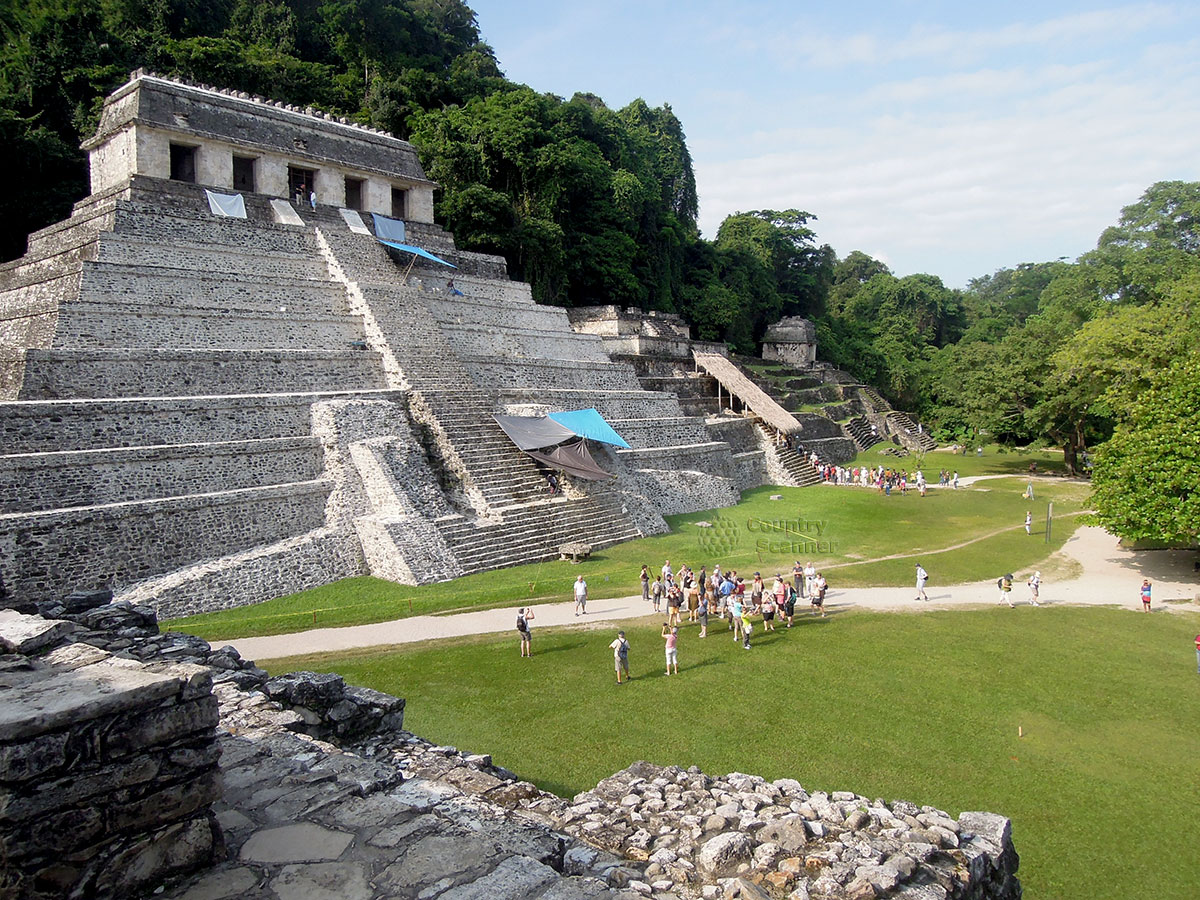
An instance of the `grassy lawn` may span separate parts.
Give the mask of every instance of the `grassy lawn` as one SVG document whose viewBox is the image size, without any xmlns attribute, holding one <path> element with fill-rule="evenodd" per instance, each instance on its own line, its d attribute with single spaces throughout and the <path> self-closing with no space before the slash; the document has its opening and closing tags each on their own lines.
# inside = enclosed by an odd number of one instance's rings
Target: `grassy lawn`
<svg viewBox="0 0 1200 900">
<path fill-rule="evenodd" d="M 806 488 L 765 487 L 746 492 L 737 507 L 669 517 L 671 533 L 605 548 L 583 564 L 553 561 L 469 576 L 444 583 L 416 587 L 402 586 L 372 578 L 356 578 L 256 605 L 176 620 L 166 624 L 214 640 L 297 632 L 316 626 L 329 627 L 386 621 L 410 615 L 568 598 L 575 575 L 584 574 L 594 599 L 637 594 L 640 564 L 647 563 L 655 573 L 666 558 L 695 567 L 716 563 L 743 573 L 789 571 L 795 560 L 813 559 L 834 587 L 890 586 L 910 582 L 916 553 L 939 586 L 996 577 L 1001 570 L 1017 572 L 1035 565 L 1060 546 L 1074 529 L 1072 516 L 1086 506 L 1088 486 L 1064 482 L 1039 487 L 1038 500 L 1032 505 L 1020 497 L 1025 481 L 1006 478 L 959 491 L 933 490 L 923 500 L 915 493 L 885 497 L 870 489 L 822 486 Z M 1047 500 L 1053 500 L 1057 521 L 1050 544 L 1042 539 Z M 1032 509 L 1037 524 L 1032 539 L 1021 528 L 1026 509 Z M 868 562 L 897 554 L 904 558 Z"/>
<path fill-rule="evenodd" d="M 936 483 L 938 470 L 957 471 L 961 477 L 984 475 L 1004 475 L 1027 476 L 1030 462 L 1038 462 L 1038 475 L 1064 475 L 1062 450 L 1028 449 L 1008 449 L 995 444 L 982 445 L 983 455 L 975 455 L 976 447 L 970 447 L 965 454 L 956 454 L 948 450 L 936 450 L 926 453 L 923 470 L 930 483 Z M 856 456 L 848 465 L 887 466 L 912 471 L 916 468 L 916 456 L 896 457 L 880 452 L 895 445 L 889 442 L 881 442 Z"/>
<path fill-rule="evenodd" d="M 655 627 L 630 625 L 632 683 L 619 688 L 612 681 L 608 643 L 617 626 L 534 631 L 534 658 L 522 661 L 515 638 L 494 636 L 391 650 L 274 661 L 274 672 L 307 669 L 341 672 L 348 681 L 407 697 L 406 726 L 427 739 L 493 755 L 496 761 L 547 789 L 568 797 L 636 760 L 796 778 L 809 789 L 851 790 L 870 796 L 932 804 L 952 812 L 985 809 L 1012 817 L 1026 897 L 1032 900 L 1125 900 L 1130 897 L 1183 900 L 1195 898 L 1200 852 L 1195 825 L 1200 777 L 1200 688 L 1192 649 L 1200 614 L 1146 616 L 1121 609 L 1025 608 L 914 614 L 845 613 L 758 638 L 748 653 L 715 627 L 709 640 L 698 640 L 691 626 L 680 635 L 680 676 L 663 677 L 661 640 Z"/>
</svg>

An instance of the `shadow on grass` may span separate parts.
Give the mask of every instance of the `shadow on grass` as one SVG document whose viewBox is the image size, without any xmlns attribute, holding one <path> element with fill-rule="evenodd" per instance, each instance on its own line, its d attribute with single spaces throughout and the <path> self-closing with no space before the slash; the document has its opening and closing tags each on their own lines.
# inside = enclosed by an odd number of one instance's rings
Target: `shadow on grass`
<svg viewBox="0 0 1200 900">
<path fill-rule="evenodd" d="M 587 641 L 580 640 L 576 642 L 551 646 L 544 648 L 539 648 L 537 651 L 539 655 L 546 655 L 551 653 L 578 650 L 587 646 Z"/>
</svg>

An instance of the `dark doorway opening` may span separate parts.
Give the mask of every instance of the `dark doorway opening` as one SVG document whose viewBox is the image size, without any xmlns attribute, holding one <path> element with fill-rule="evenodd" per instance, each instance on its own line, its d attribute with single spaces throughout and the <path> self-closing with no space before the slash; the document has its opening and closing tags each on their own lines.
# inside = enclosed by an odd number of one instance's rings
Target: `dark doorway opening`
<svg viewBox="0 0 1200 900">
<path fill-rule="evenodd" d="M 196 147 L 181 145 L 171 143 L 170 148 L 170 178 L 179 182 L 196 183 Z"/>
<path fill-rule="evenodd" d="M 233 156 L 233 188 L 237 191 L 253 192 L 256 190 L 255 183 L 255 158 Z"/>
</svg>

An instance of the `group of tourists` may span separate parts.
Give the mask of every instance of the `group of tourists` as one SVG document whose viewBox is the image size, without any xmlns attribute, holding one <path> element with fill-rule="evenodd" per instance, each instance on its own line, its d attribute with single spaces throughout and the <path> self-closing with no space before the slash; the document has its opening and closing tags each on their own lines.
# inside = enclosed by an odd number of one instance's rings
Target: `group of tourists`
<svg viewBox="0 0 1200 900">
<path fill-rule="evenodd" d="M 794 623 L 797 603 L 804 598 L 809 599 L 813 614 L 825 616 L 824 603 L 829 584 L 812 562 L 805 564 L 796 561 L 790 579 L 779 572 L 769 581 L 756 571 L 749 582 L 735 570 L 723 572 L 718 563 L 710 574 L 704 565 L 698 572 L 683 564 L 676 572 L 668 559 L 660 571 L 651 576 L 648 565 L 641 566 L 642 600 L 652 603 L 654 611 L 668 613 L 660 631 L 664 643 L 665 675 L 678 674 L 678 641 L 685 608 L 688 622 L 699 625 L 698 638 L 708 637 L 710 614 L 726 624 L 725 632 L 748 651 L 757 624 L 765 631 L 775 632 L 777 621 L 791 628 Z M 622 630 L 609 646 L 613 650 L 617 684 L 629 679 L 629 643 Z"/>
<path fill-rule="evenodd" d="M 825 483 L 839 485 L 874 487 L 882 494 L 890 496 L 894 489 L 906 495 L 911 488 L 915 488 L 922 497 L 926 495 L 928 488 L 927 481 L 921 469 L 912 473 L 887 466 L 870 467 L 862 466 L 849 467 L 822 463 L 813 455 L 814 466 Z M 958 472 L 950 473 L 943 469 L 939 474 L 939 485 L 958 488 L 959 482 Z"/>
</svg>

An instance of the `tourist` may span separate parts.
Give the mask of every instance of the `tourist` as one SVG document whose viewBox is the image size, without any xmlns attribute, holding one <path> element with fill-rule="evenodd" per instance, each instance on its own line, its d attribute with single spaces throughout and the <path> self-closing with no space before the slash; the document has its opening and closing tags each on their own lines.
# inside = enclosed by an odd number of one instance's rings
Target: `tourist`
<svg viewBox="0 0 1200 900">
<path fill-rule="evenodd" d="M 669 582 L 673 576 L 673 570 L 669 559 L 667 559 L 662 567 L 661 572 L 664 582 Z"/>
<path fill-rule="evenodd" d="M 311 209 L 315 211 L 317 207 L 317 196 L 314 188 L 309 194 L 308 197 L 310 204 Z"/>
<path fill-rule="evenodd" d="M 587 585 L 582 574 L 577 577 L 574 587 L 575 615 L 586 614 L 587 590 Z"/>
<path fill-rule="evenodd" d="M 641 568 L 640 579 L 642 595 L 642 599 L 647 602 L 650 598 L 650 581 L 649 577 L 648 566 L 643 564 Z"/>
<path fill-rule="evenodd" d="M 1027 535 L 1031 535 L 1032 515 L 1031 511 L 1027 511 L 1025 518 L 1024 523 L 1025 530 Z"/>
<path fill-rule="evenodd" d="M 813 593 L 815 580 L 817 572 L 814 564 L 811 560 L 806 563 L 804 570 L 805 580 L 808 596 L 811 597 Z M 804 597 L 804 591 L 802 591 L 800 596 Z"/>
<path fill-rule="evenodd" d="M 1148 579 L 1144 579 L 1140 589 L 1140 595 L 1144 612 L 1151 612 L 1151 583 Z"/>
<path fill-rule="evenodd" d="M 999 603 L 1007 603 L 1011 608 L 1015 608 L 1010 597 L 1010 593 L 1012 588 L 1013 575 L 1010 573 L 1000 577 L 997 581 L 997 587 L 999 591 Z"/>
<path fill-rule="evenodd" d="M 610 643 L 610 647 L 614 652 L 614 661 L 617 684 L 622 684 L 622 674 L 626 680 L 631 680 L 628 662 L 629 643 L 626 639 L 624 631 L 619 631 L 616 639 Z"/>
<path fill-rule="evenodd" d="M 451 296 L 464 296 L 464 294 L 455 286 L 453 278 L 447 281 L 447 289 Z"/>
<path fill-rule="evenodd" d="M 794 565 L 792 572 L 792 576 L 793 587 L 800 597 L 804 598 L 804 568 L 798 559 Z"/>
<path fill-rule="evenodd" d="M 784 613 L 787 619 L 787 627 L 791 628 L 794 622 L 795 606 L 798 593 L 794 585 L 788 585 L 785 597 L 785 602 Z"/>
<path fill-rule="evenodd" d="M 653 584 L 650 590 L 651 598 L 653 605 L 653 611 L 657 613 L 661 611 L 661 604 L 665 590 L 662 581 L 662 575 L 657 575 Z"/>
<path fill-rule="evenodd" d="M 735 594 L 729 596 L 730 626 L 730 630 L 733 631 L 733 639 L 736 643 L 742 636 L 743 620 L 742 622 L 743 608 L 742 598 Z"/>
<path fill-rule="evenodd" d="M 698 581 L 691 581 L 686 592 L 686 597 L 687 607 L 689 611 L 689 622 L 697 622 L 699 617 L 700 593 L 700 586 Z"/>
<path fill-rule="evenodd" d="M 677 648 L 678 632 L 678 626 L 672 626 L 667 623 L 664 623 L 661 635 L 665 642 L 666 675 L 672 675 L 672 667 L 674 667 L 674 674 L 678 674 Z"/>
<path fill-rule="evenodd" d="M 740 621 L 743 635 L 743 648 L 748 650 L 751 649 L 751 637 L 753 629 L 750 609 L 744 604 L 742 604 L 741 615 Z"/>
<path fill-rule="evenodd" d="M 667 601 L 668 623 L 675 625 L 679 624 L 681 620 L 680 615 L 680 609 L 682 601 L 682 592 L 678 585 L 673 582 L 668 583 L 667 592 Z"/>
<path fill-rule="evenodd" d="M 916 566 L 916 579 L 917 601 L 928 601 L 928 597 L 925 590 L 928 574 L 919 562 Z"/>
<path fill-rule="evenodd" d="M 1200 673 L 1200 634 L 1197 634 L 1195 641 L 1197 656 L 1198 675 Z"/>
<path fill-rule="evenodd" d="M 761 573 L 756 571 L 753 578 L 750 591 L 751 601 L 755 608 L 761 607 L 764 591 L 764 582 L 762 578 Z"/>
<path fill-rule="evenodd" d="M 959 486 L 959 475 L 956 469 L 953 473 L 952 480 L 952 486 L 954 490 L 958 490 Z"/>
<path fill-rule="evenodd" d="M 821 618 L 826 616 L 825 608 L 824 606 L 828 584 L 822 573 L 818 572 L 814 584 L 817 606 L 820 610 Z"/>
<path fill-rule="evenodd" d="M 1041 575 L 1040 571 L 1036 571 L 1030 578 L 1027 583 L 1030 591 L 1030 604 L 1036 606 L 1040 606 L 1039 597 L 1041 579 Z"/>
<path fill-rule="evenodd" d="M 761 606 L 761 611 L 763 618 L 764 631 L 774 631 L 774 621 L 778 605 L 776 601 L 776 595 L 774 589 L 763 596 Z M 782 588 L 783 583 L 777 575 L 775 586 Z"/>
<path fill-rule="evenodd" d="M 699 638 L 705 638 L 707 635 L 708 617 L 710 597 L 712 596 L 706 587 L 700 598 L 698 613 L 698 619 L 700 626 Z"/>
<path fill-rule="evenodd" d="M 529 622 L 536 617 L 532 608 L 520 608 L 517 613 L 516 626 L 520 636 L 522 657 L 531 657 L 531 635 Z"/>
</svg>

